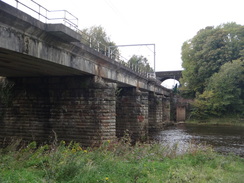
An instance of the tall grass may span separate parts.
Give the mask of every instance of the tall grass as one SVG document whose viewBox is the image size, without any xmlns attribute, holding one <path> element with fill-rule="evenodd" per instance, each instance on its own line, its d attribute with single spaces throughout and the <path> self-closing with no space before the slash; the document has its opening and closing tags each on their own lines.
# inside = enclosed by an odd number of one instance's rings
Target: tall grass
<svg viewBox="0 0 244 183">
<path fill-rule="evenodd" d="M 119 142 L 112 142 L 108 141 L 99 147 L 95 148 L 83 148 L 77 143 L 71 143 L 67 144 L 63 141 L 55 145 L 45 145 L 37 147 L 35 142 L 30 143 L 29 145 L 18 150 L 12 146 L 0 150 L 0 182 L 6 183 L 31 182 L 46 182 L 50 183 L 59 182 L 73 182 L 82 183 L 111 182 L 115 183 L 146 182 L 151 183 L 172 182 L 230 182 L 241 183 L 244 178 L 243 169 L 244 171 L 244 159 L 236 156 L 223 156 L 214 152 L 209 148 L 203 149 L 197 146 L 191 146 L 185 154 L 177 155 L 177 146 L 171 147 L 158 144 L 148 144 L 138 143 L 132 146 L 129 139 L 123 139 Z"/>
</svg>

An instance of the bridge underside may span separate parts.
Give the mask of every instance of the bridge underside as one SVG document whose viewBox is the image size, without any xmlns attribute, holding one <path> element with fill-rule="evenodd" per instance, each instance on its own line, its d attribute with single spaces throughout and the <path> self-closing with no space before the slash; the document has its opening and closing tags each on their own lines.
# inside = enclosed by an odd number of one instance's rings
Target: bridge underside
<svg viewBox="0 0 244 183">
<path fill-rule="evenodd" d="M 33 57 L 26 54 L 24 54 L 9 50 L 2 48 L 0 48 L 0 76 L 11 77 L 30 77 L 51 76 L 64 76 L 83 75 L 87 75 L 87 73 L 85 73 L 80 70 L 74 69 L 70 67 L 66 67 L 60 64 L 56 64 L 48 61 L 42 60 L 39 58 Z"/>
</svg>

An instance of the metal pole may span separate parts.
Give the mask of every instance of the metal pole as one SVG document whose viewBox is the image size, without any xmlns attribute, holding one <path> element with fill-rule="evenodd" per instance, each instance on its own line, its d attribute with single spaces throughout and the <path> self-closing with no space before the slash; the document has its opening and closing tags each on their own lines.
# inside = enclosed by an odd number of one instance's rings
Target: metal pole
<svg viewBox="0 0 244 183">
<path fill-rule="evenodd" d="M 156 59 L 155 61 L 156 56 L 155 45 L 154 43 L 154 75 L 156 76 L 155 72 L 156 64 Z"/>
</svg>

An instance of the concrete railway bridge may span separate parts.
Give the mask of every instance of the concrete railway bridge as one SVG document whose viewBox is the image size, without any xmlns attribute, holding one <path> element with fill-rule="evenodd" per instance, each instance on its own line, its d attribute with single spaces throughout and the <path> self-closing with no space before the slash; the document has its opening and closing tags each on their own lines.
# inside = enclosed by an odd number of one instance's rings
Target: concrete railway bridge
<svg viewBox="0 0 244 183">
<path fill-rule="evenodd" d="M 98 145 L 107 140 L 112 140 L 123 136 L 126 129 L 135 141 L 147 138 L 150 131 L 162 128 L 164 123 L 170 120 L 170 102 L 171 90 L 162 87 L 159 80 L 152 78 L 147 78 L 145 74 L 132 69 L 105 55 L 101 50 L 92 48 L 82 42 L 82 35 L 76 31 L 62 24 L 52 24 L 44 23 L 0 0 L 0 77 L 0 146 L 4 145 L 15 139 L 21 139 L 25 141 L 52 142 L 56 136 L 60 140 L 80 142 L 83 146 Z"/>
</svg>

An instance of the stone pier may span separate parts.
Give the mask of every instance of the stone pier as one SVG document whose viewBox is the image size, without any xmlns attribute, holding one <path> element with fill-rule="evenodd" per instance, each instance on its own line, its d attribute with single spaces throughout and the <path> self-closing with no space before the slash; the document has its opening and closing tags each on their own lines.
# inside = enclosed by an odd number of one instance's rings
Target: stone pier
<svg viewBox="0 0 244 183">
<path fill-rule="evenodd" d="M 117 115 L 116 118 L 116 133 L 117 137 L 121 137 L 125 134 L 126 130 L 130 135 L 133 141 L 134 140 L 144 140 L 147 138 L 148 134 L 148 92 L 142 92 L 138 90 L 135 88 L 120 88 L 118 91 L 116 110 Z"/>
<path fill-rule="evenodd" d="M 96 146 L 108 140 L 112 140 L 123 137 L 127 131 L 134 141 L 144 141 L 148 139 L 148 133 L 152 132 L 163 128 L 163 123 L 169 119 L 169 102 L 162 95 L 158 95 L 152 92 L 141 91 L 134 87 L 119 87 L 114 83 L 110 83 L 97 76 L 64 76 L 60 77 L 24 77 L 1 79 L 0 94 L 0 146 L 8 145 L 13 140 L 20 139 L 24 142 L 36 141 L 40 143 L 52 143 L 56 140 L 60 141 L 64 140 L 68 142 L 73 141 L 81 143 L 84 146 Z"/>
<path fill-rule="evenodd" d="M 163 107 L 163 96 L 161 95 L 157 95 L 152 92 L 150 92 L 149 97 L 149 131 L 151 132 L 161 130 L 163 127 L 163 122 L 164 122 L 163 118 L 164 114 Z"/>
<path fill-rule="evenodd" d="M 58 140 L 73 141 L 80 142 L 83 146 L 97 145 L 106 140 L 115 139 L 116 117 L 116 98 L 115 94 L 116 84 L 106 83 L 100 78 L 96 77 L 79 77 L 52 77 L 30 78 L 9 78 L 7 81 L 8 85 L 12 86 L 7 93 L 1 93 L 1 99 L 7 98 L 5 103 L 2 99 L 0 109 L 1 113 L 0 128 L 0 144 L 6 144 L 13 140 L 18 139 L 22 139 L 23 141 L 53 142 L 56 137 Z"/>
</svg>

